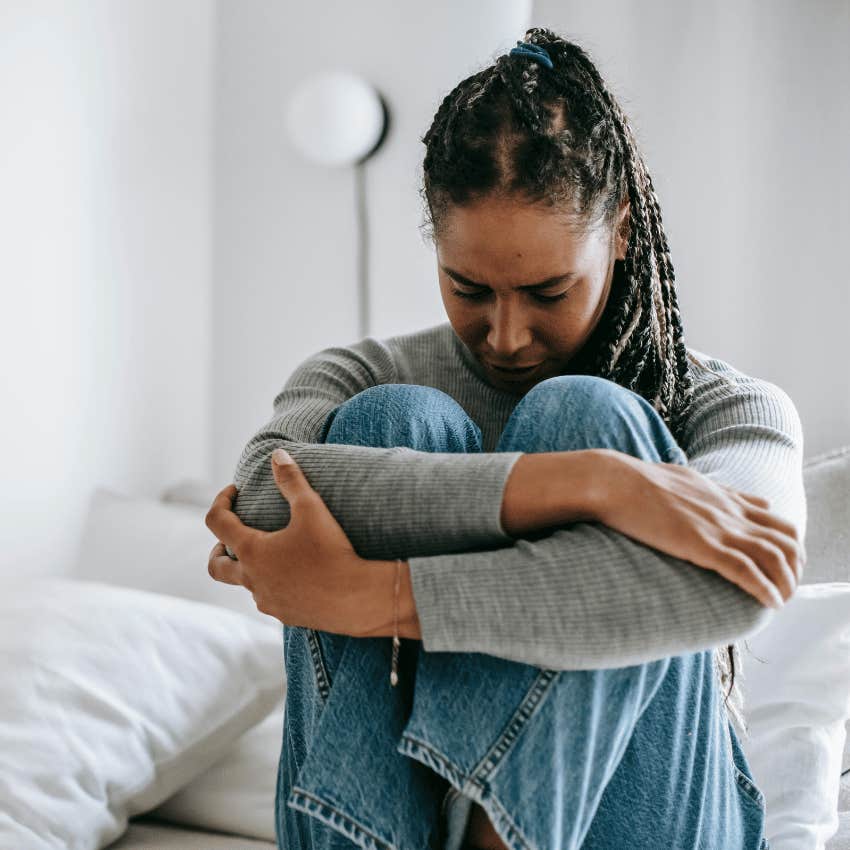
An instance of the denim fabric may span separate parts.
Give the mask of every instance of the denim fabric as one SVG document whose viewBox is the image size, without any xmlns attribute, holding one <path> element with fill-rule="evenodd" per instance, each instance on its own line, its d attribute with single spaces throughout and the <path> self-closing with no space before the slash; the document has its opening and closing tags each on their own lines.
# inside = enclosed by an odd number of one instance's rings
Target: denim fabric
<svg viewBox="0 0 850 850">
<path fill-rule="evenodd" d="M 288 685 L 275 808 L 278 847 L 284 850 L 351 850 L 459 850 L 471 801 L 481 804 L 505 844 L 513 850 L 657 850 L 766 850 L 763 795 L 755 784 L 722 702 L 711 650 L 615 669 L 562 671 L 545 669 L 479 653 L 425 652 L 420 641 L 401 640 L 398 687 L 389 686 L 391 638 L 357 638 L 298 627 L 283 626 L 284 656 Z M 575 375 L 554 377 L 538 384 L 519 400 L 501 436 L 496 451 L 546 452 L 606 447 L 650 461 L 686 464 L 688 460 L 651 404 L 635 393 L 600 377 Z M 385 384 L 366 389 L 335 409 L 327 418 L 322 438 L 329 442 L 447 452 L 482 451 L 481 430 L 451 397 L 437 389 L 415 385 Z"/>
</svg>

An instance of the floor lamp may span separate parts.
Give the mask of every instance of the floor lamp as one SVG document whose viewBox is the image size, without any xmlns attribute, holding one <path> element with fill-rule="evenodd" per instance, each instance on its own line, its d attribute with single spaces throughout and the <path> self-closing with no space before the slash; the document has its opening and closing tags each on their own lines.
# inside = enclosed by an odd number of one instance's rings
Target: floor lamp
<svg viewBox="0 0 850 850">
<path fill-rule="evenodd" d="M 305 79 L 297 86 L 289 100 L 286 117 L 289 134 L 294 146 L 304 158 L 316 163 L 337 168 L 355 166 L 355 210 L 358 229 L 357 239 L 358 327 L 360 339 L 371 333 L 371 311 L 369 293 L 368 213 L 366 199 L 365 164 L 383 144 L 389 128 L 389 109 L 382 94 L 366 80 L 351 73 L 342 71 L 327 71 Z"/>
</svg>

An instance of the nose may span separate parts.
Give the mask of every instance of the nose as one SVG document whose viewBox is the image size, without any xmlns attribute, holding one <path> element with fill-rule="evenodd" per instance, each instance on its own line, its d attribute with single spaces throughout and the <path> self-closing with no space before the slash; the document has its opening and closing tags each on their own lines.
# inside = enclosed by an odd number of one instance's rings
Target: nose
<svg viewBox="0 0 850 850">
<path fill-rule="evenodd" d="M 495 355 L 505 360 L 510 360 L 516 356 L 518 352 L 532 344 L 532 334 L 521 307 L 509 304 L 507 299 L 497 298 L 487 337 L 487 342 L 490 349 Z"/>
</svg>

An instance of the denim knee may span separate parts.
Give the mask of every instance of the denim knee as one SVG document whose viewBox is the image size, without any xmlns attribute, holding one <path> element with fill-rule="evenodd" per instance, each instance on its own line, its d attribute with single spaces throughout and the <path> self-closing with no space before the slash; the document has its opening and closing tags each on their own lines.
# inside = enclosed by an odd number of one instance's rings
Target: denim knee
<svg viewBox="0 0 850 850">
<path fill-rule="evenodd" d="M 482 450 L 482 435 L 479 427 L 452 397 L 436 388 L 412 384 L 381 384 L 362 391 L 337 407 L 325 419 L 322 442 L 379 447 L 394 447 L 403 446 L 422 451 L 443 452 L 473 452 Z"/>
<path fill-rule="evenodd" d="M 663 419 L 647 400 L 633 391 L 605 378 L 587 375 L 562 375 L 547 379 L 534 386 L 518 403 L 502 434 L 497 451 L 563 451 L 596 448 L 611 448 L 647 460 L 686 464 L 687 456 L 676 442 Z"/>
</svg>

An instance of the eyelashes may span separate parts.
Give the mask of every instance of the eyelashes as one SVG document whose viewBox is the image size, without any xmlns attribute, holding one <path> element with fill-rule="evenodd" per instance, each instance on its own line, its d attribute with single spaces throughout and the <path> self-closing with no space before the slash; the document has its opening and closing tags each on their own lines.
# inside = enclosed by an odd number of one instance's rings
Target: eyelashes
<svg viewBox="0 0 850 850">
<path fill-rule="evenodd" d="M 552 303 L 564 300 L 568 297 L 568 291 L 558 295 L 552 296 L 546 296 L 535 293 L 531 293 L 531 297 L 541 303 Z M 470 293 L 466 293 L 452 287 L 451 292 L 458 297 L 466 299 L 477 300 L 481 300 L 490 293 L 484 292 Z"/>
</svg>

